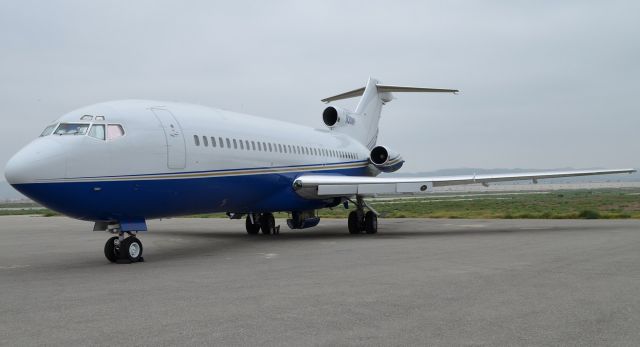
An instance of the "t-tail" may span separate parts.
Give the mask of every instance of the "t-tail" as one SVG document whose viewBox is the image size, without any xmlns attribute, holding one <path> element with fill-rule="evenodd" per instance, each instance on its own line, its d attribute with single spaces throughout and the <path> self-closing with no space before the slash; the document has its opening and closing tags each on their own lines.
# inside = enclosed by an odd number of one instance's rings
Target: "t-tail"
<svg viewBox="0 0 640 347">
<path fill-rule="evenodd" d="M 374 148 L 377 142 L 379 122 L 382 106 L 393 99 L 392 92 L 434 92 L 457 93 L 459 90 L 451 89 L 444 89 L 400 86 L 385 85 L 373 78 L 369 78 L 366 86 L 361 88 L 323 99 L 322 101 L 327 103 L 332 101 L 362 96 L 354 112 L 349 111 L 338 107 L 332 106 L 327 107 L 323 113 L 323 120 L 325 124 L 333 130 L 344 133 L 354 138 L 366 146 L 370 150 Z"/>
</svg>

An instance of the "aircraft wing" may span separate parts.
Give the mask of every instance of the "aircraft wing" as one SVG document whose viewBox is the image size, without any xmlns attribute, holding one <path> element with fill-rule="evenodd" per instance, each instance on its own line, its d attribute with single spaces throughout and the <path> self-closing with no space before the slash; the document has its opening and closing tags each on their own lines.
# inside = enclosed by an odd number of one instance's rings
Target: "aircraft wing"
<svg viewBox="0 0 640 347">
<path fill-rule="evenodd" d="M 500 174 L 469 175 L 457 176 L 429 177 L 376 177 L 333 175 L 302 175 L 295 180 L 293 186 L 297 193 L 305 198 L 318 199 L 333 197 L 358 195 L 364 197 L 382 195 L 388 196 L 399 195 L 412 195 L 431 192 L 434 187 L 473 184 L 486 184 L 494 182 L 530 180 L 535 184 L 540 179 L 610 174 L 633 173 L 636 169 L 616 169 L 614 170 L 582 170 Z"/>
</svg>

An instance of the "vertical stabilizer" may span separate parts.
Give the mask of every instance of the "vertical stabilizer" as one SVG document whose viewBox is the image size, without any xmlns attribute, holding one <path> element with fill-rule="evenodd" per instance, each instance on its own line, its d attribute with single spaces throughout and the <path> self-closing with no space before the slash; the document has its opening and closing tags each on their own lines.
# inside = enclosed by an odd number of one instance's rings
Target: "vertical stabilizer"
<svg viewBox="0 0 640 347">
<path fill-rule="evenodd" d="M 369 149 L 372 149 L 376 144 L 378 133 L 378 126 L 383 104 L 392 99 L 390 93 L 384 93 L 380 94 L 377 88 L 378 81 L 373 78 L 369 78 L 363 94 L 355 111 L 357 119 L 356 127 L 354 137 Z"/>
</svg>

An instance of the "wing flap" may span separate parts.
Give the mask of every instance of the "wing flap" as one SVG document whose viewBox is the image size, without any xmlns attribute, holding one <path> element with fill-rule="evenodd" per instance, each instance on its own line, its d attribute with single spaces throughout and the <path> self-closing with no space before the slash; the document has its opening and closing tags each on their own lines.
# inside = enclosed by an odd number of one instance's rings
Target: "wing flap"
<svg viewBox="0 0 640 347">
<path fill-rule="evenodd" d="M 315 199 L 340 196 L 352 196 L 356 195 L 365 196 L 388 195 L 412 195 L 430 192 L 434 187 L 474 184 L 485 184 L 495 182 L 526 180 L 531 180 L 535 183 L 540 179 L 612 174 L 632 173 L 637 171 L 633 169 L 615 169 L 613 170 L 583 170 L 540 172 L 513 174 L 498 174 L 428 177 L 394 177 L 390 178 L 382 177 L 346 176 L 340 175 L 304 175 L 297 178 L 294 183 L 294 188 L 298 194 L 306 198 Z"/>
</svg>

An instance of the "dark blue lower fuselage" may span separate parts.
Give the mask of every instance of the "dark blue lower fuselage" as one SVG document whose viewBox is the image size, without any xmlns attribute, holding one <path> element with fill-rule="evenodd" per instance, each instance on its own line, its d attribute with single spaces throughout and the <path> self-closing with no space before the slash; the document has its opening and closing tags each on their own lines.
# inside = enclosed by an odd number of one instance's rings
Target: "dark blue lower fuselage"
<svg viewBox="0 0 640 347">
<path fill-rule="evenodd" d="M 333 200 L 313 200 L 305 199 L 296 194 L 292 186 L 294 180 L 302 174 L 365 175 L 366 167 L 343 169 L 276 173 L 171 179 L 151 179 L 105 180 L 69 182 L 17 184 L 13 187 L 35 201 L 55 211 L 77 219 L 95 221 L 111 221 L 159 218 L 203 213 L 226 212 L 246 213 L 251 212 L 300 211 L 322 208 L 332 204 Z"/>
</svg>

